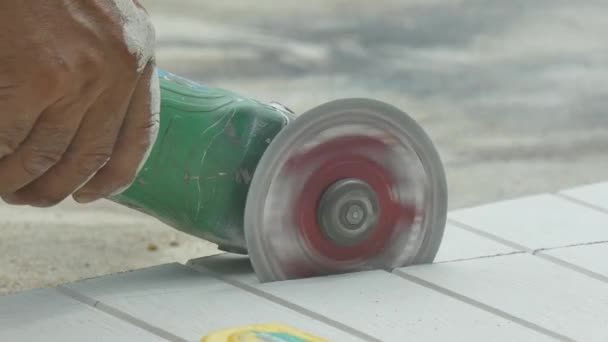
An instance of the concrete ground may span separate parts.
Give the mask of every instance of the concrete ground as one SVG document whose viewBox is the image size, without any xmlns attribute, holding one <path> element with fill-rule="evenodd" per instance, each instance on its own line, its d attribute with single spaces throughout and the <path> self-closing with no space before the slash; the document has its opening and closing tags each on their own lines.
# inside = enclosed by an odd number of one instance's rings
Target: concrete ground
<svg viewBox="0 0 608 342">
<path fill-rule="evenodd" d="M 404 109 L 419 121 L 436 143 L 447 169 L 452 209 L 608 179 L 608 46 L 606 42 L 608 4 L 604 1 L 575 2 L 563 0 L 514 1 L 450 0 L 318 0 L 280 2 L 273 0 L 215 2 L 190 0 L 140 0 L 150 11 L 157 26 L 159 41 L 159 63 L 162 68 L 200 81 L 264 100 L 277 100 L 300 112 L 334 98 L 365 96 L 387 101 Z M 83 207 L 69 201 L 48 210 L 0 206 L 0 294 L 174 261 L 181 261 L 218 252 L 211 244 L 181 234 L 153 219 L 104 201 Z"/>
</svg>

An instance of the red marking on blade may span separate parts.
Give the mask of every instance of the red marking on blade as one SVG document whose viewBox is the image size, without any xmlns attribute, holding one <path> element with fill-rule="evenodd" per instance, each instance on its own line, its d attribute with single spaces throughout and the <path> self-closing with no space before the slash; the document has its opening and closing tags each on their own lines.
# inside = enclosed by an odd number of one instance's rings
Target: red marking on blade
<svg viewBox="0 0 608 342">
<path fill-rule="evenodd" d="M 387 146 L 383 141 L 369 137 L 363 136 L 349 136 L 345 137 L 340 137 L 323 144 L 319 145 L 308 151 L 291 156 L 286 165 L 286 169 L 298 168 L 302 166 L 318 160 L 320 155 L 325 158 L 323 159 L 329 158 L 337 154 L 344 153 L 344 151 L 363 150 L 369 150 L 370 153 L 374 152 L 380 154 L 386 151 Z"/>
<path fill-rule="evenodd" d="M 319 168 L 315 170 L 305 185 L 297 203 L 298 212 L 295 217 L 296 223 L 311 248 L 326 258 L 337 261 L 345 261 L 363 258 L 368 258 L 381 252 L 389 243 L 395 232 L 397 223 L 402 219 L 406 219 L 411 222 L 415 216 L 415 208 L 408 208 L 399 203 L 393 198 L 391 190 L 394 183 L 390 173 L 382 166 L 365 156 L 367 149 L 380 153 L 387 147 L 383 142 L 367 137 L 348 137 L 338 139 L 319 146 L 304 155 L 299 155 L 297 162 L 291 166 L 304 162 L 317 162 L 325 160 Z M 371 186 L 379 199 L 380 216 L 377 226 L 369 238 L 359 244 L 352 246 L 340 246 L 331 241 L 322 231 L 317 220 L 317 210 L 320 199 L 329 186 L 338 181 L 347 178 L 354 178 L 362 180 Z M 360 150 L 355 154 L 354 149 Z"/>
</svg>

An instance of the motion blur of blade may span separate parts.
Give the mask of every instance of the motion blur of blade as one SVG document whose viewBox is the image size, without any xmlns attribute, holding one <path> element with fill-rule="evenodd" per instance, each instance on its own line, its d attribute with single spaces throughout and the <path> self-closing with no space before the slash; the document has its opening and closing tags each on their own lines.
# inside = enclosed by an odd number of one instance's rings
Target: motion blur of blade
<svg viewBox="0 0 608 342">
<path fill-rule="evenodd" d="M 272 281 L 379 268 L 386 269 L 417 263 L 432 261 L 440 244 L 446 219 L 447 195 L 444 171 L 436 151 L 425 133 L 408 115 L 389 105 L 373 100 L 351 99 L 335 101 L 320 106 L 300 116 L 278 135 L 261 160 L 249 193 L 245 217 L 245 234 L 254 269 L 262 281 Z"/>
</svg>

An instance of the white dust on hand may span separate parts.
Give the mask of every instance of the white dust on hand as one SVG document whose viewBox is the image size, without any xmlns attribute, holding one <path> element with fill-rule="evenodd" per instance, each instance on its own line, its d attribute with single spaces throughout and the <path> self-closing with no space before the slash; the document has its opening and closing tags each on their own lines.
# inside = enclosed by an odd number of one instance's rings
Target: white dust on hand
<svg viewBox="0 0 608 342">
<path fill-rule="evenodd" d="M 154 63 L 156 46 L 156 33 L 152 22 L 147 12 L 136 4 L 134 0 L 113 0 L 119 12 L 122 20 L 124 41 L 130 53 L 136 57 L 137 61 L 137 72 L 142 73 L 150 64 Z M 151 153 L 158 136 L 160 121 L 161 94 L 158 76 L 156 68 L 153 69 L 150 81 L 150 111 L 151 115 L 150 122 L 155 124 L 150 129 L 150 145 L 138 167 L 137 174 L 140 173 Z M 130 184 L 114 192 L 112 195 L 120 194 L 129 188 Z"/>
<path fill-rule="evenodd" d="M 155 54 L 156 35 L 154 27 L 150 18 L 144 9 L 140 7 L 132 0 L 113 0 L 121 16 L 123 27 L 123 33 L 125 42 L 129 50 L 137 59 L 137 70 L 141 73 L 149 62 L 154 58 Z"/>
<path fill-rule="evenodd" d="M 154 125 L 150 127 L 150 144 L 148 148 L 145 152 L 136 171 L 136 176 L 140 173 L 148 159 L 153 149 L 158 136 L 160 125 L 160 109 L 161 105 L 160 92 L 160 83 L 156 68 L 155 67 L 150 79 L 150 98 L 151 112 L 150 123 Z M 117 196 L 129 189 L 135 180 L 132 181 L 132 182 L 118 189 L 109 195 L 111 196 Z"/>
<path fill-rule="evenodd" d="M 137 170 L 137 174 L 139 174 L 144 165 L 151 153 L 158 136 L 160 125 L 160 110 L 161 104 L 160 87 L 160 83 L 158 75 L 156 69 L 154 69 L 150 82 L 151 93 L 150 95 L 151 115 L 150 122 L 155 124 L 150 129 L 150 145 L 145 154 Z"/>
</svg>

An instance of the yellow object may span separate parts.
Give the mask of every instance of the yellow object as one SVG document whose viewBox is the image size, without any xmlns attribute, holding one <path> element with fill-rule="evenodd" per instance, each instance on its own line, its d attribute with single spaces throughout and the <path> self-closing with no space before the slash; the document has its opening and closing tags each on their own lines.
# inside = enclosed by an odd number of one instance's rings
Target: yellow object
<svg viewBox="0 0 608 342">
<path fill-rule="evenodd" d="M 259 325 L 236 328 L 228 329 L 216 332 L 202 339 L 202 342 L 329 342 L 328 340 L 322 339 L 297 330 L 288 326 L 277 324 L 267 324 L 265 325 Z"/>
</svg>

